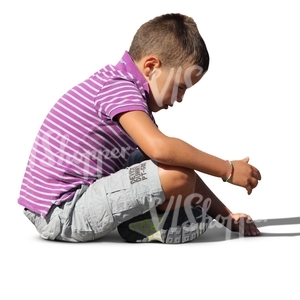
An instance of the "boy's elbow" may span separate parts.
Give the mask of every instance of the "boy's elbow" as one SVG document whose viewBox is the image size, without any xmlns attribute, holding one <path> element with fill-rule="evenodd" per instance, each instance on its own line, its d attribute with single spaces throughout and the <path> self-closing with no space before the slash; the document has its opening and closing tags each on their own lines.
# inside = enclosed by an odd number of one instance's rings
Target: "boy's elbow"
<svg viewBox="0 0 300 300">
<path fill-rule="evenodd" d="M 148 155 L 151 159 L 157 162 L 166 164 L 168 163 L 168 159 L 170 159 L 170 150 L 167 144 L 163 142 L 158 142 L 151 146 L 149 150 Z"/>
</svg>

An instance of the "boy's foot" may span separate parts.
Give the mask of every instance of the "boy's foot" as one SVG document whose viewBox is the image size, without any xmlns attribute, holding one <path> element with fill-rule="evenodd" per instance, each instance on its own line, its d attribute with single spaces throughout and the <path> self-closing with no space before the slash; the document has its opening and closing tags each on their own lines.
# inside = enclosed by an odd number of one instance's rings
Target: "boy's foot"
<svg viewBox="0 0 300 300">
<path fill-rule="evenodd" d="M 211 217 L 205 214 L 201 207 L 186 207 L 164 212 L 157 212 L 155 209 L 133 218 L 123 223 L 118 226 L 118 231 L 121 237 L 128 242 L 145 242 L 158 241 L 162 243 L 175 244 L 189 242 L 197 238 L 205 232 L 211 220 Z"/>
</svg>

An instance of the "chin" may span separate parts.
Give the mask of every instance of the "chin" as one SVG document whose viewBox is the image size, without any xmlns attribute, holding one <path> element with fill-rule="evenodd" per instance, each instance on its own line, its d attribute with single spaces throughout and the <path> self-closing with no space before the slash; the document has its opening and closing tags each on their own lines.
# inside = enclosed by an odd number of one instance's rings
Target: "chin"
<svg viewBox="0 0 300 300">
<path fill-rule="evenodd" d="M 155 106 L 156 107 L 152 107 L 149 109 L 153 112 L 157 112 L 163 109 L 165 107 L 161 107 Z"/>
<path fill-rule="evenodd" d="M 156 110 L 158 111 L 163 110 L 167 110 L 168 108 L 168 106 L 162 106 L 164 107 L 160 107 Z"/>
</svg>

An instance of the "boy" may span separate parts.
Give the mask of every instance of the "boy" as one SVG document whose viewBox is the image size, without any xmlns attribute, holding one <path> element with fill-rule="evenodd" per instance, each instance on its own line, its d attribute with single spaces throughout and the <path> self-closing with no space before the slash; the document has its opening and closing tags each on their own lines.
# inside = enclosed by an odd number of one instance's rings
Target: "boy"
<svg viewBox="0 0 300 300">
<path fill-rule="evenodd" d="M 203 182 L 196 171 L 219 177 L 225 181 L 246 188 L 249 195 L 261 179 L 260 172 L 248 163 L 248 158 L 230 162 L 203 152 L 181 140 L 164 135 L 158 128 L 152 113 L 172 106 L 175 101 L 181 102 L 187 89 L 197 83 L 208 69 L 209 57 L 205 44 L 192 18 L 179 14 L 167 14 L 155 18 L 142 25 L 136 33 L 129 49 L 116 66 L 108 65 L 62 96 L 47 115 L 36 138 L 25 173 L 18 202 L 25 207 L 24 213 L 36 227 L 43 239 L 83 242 L 98 239 L 117 228 L 122 237 L 129 242 L 158 240 L 163 243 L 181 243 L 191 241 L 203 233 L 211 219 L 216 219 L 230 229 L 251 236 L 260 235 L 257 227 L 248 215 L 232 213 Z"/>
</svg>

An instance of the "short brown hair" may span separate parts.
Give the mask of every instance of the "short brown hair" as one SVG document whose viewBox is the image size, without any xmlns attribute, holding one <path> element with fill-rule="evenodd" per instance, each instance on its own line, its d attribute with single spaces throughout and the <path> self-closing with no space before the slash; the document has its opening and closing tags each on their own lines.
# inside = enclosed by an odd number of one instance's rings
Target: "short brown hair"
<svg viewBox="0 0 300 300">
<path fill-rule="evenodd" d="M 178 13 L 172 13 L 159 16 L 143 24 L 137 31 L 132 41 L 129 52 L 133 60 L 138 61 L 143 57 L 149 55 L 157 55 L 162 62 L 162 66 L 171 67 L 175 67 L 191 65 L 197 65 L 201 67 L 204 72 L 207 71 L 209 64 L 209 55 L 204 41 L 199 32 L 196 24 L 192 18 Z"/>
</svg>

